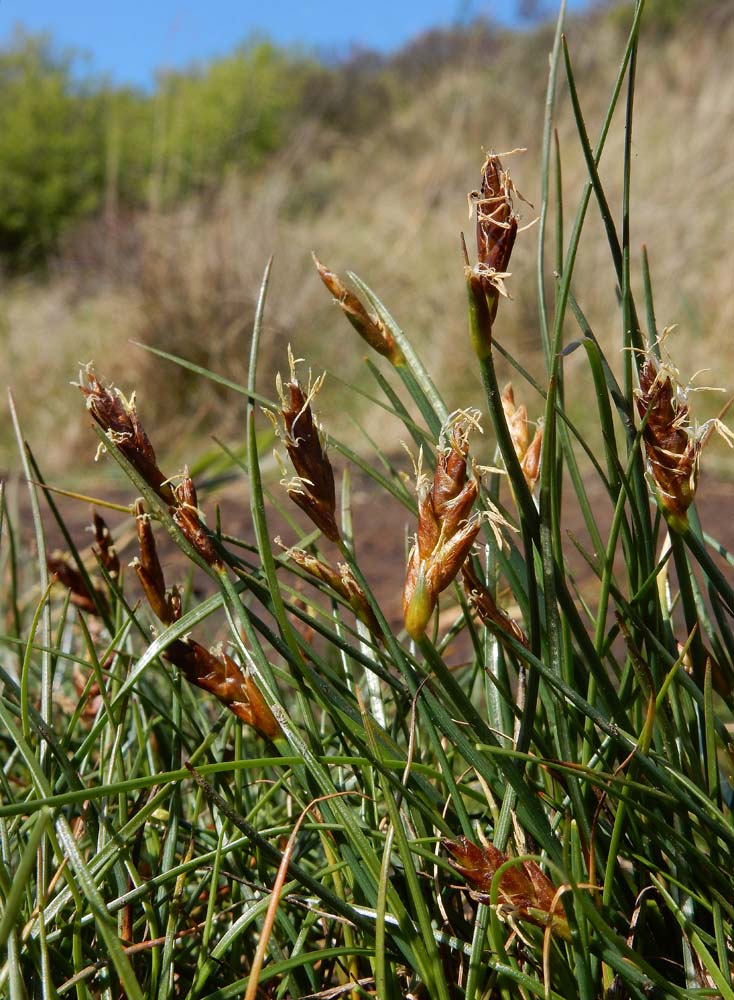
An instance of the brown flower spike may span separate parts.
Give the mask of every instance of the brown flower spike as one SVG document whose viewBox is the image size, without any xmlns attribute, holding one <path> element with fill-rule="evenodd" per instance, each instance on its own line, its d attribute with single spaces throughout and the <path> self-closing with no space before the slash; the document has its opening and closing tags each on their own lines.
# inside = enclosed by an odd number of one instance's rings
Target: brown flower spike
<svg viewBox="0 0 734 1000">
<path fill-rule="evenodd" d="M 80 373 L 79 388 L 85 397 L 87 408 L 109 439 L 134 467 L 145 481 L 166 503 L 173 504 L 175 500 L 172 488 L 158 467 L 155 453 L 148 437 L 138 418 L 134 395 L 128 400 L 119 389 L 106 387 L 98 380 L 93 370 L 89 367 Z"/>
<path fill-rule="evenodd" d="M 70 556 L 59 552 L 55 552 L 47 558 L 47 565 L 51 573 L 55 575 L 59 582 L 69 590 L 71 603 L 89 614 L 95 615 L 109 610 L 109 604 L 104 592 L 91 580 L 89 586 L 78 567 L 72 561 Z M 108 526 L 102 517 L 93 509 L 91 530 L 96 541 L 92 546 L 92 551 L 112 581 L 117 581 L 120 570 L 120 562 Z"/>
<path fill-rule="evenodd" d="M 637 399 L 638 411 L 642 420 L 647 416 L 643 434 L 649 466 L 663 510 L 677 524 L 686 525 L 687 511 L 694 498 L 698 481 L 700 446 L 688 433 L 689 420 L 687 404 L 680 400 L 670 377 L 661 375 L 652 359 L 646 358 L 639 371 L 640 390 Z"/>
<path fill-rule="evenodd" d="M 93 615 L 98 615 L 100 609 L 106 610 L 108 606 L 106 598 L 103 592 L 95 587 L 93 594 L 76 565 L 71 562 L 70 558 L 60 552 L 55 552 L 46 559 L 48 569 L 70 593 L 70 601 L 81 610 Z"/>
<path fill-rule="evenodd" d="M 339 276 L 320 262 L 315 254 L 311 254 L 321 280 L 331 293 L 345 316 L 359 334 L 376 352 L 385 357 L 394 365 L 404 365 L 404 355 L 391 334 L 378 317 L 368 313 L 360 299 L 348 289 Z"/>
<path fill-rule="evenodd" d="M 186 467 L 178 485 L 173 490 L 174 504 L 169 507 L 169 512 L 176 525 L 200 558 L 219 573 L 224 570 L 224 564 L 214 542 L 214 537 L 207 527 L 199 510 L 196 487 L 189 473 L 188 467 Z"/>
<path fill-rule="evenodd" d="M 671 528 L 679 533 L 685 531 L 688 523 L 687 512 L 695 497 L 699 478 L 701 453 L 711 434 L 717 429 L 731 447 L 734 437 L 719 419 L 708 421 L 696 432 L 690 421 L 689 410 L 684 391 L 677 379 L 677 370 L 670 364 L 659 366 L 650 355 L 646 355 L 639 369 L 639 389 L 636 400 L 639 416 L 645 423 L 642 431 L 650 473 L 654 481 L 660 505 Z"/>
<path fill-rule="evenodd" d="M 162 656 L 178 667 L 189 682 L 211 693 L 241 720 L 252 726 L 264 737 L 272 739 L 280 734 L 280 728 L 254 682 L 224 651 L 217 657 L 191 638 L 171 642 Z M 178 588 L 166 589 L 164 575 L 157 552 L 150 516 L 144 512 L 142 501 L 136 503 L 136 523 L 141 558 L 135 558 L 132 563 L 152 610 L 163 624 L 169 625 L 181 618 L 181 601 Z M 184 504 L 172 510 L 174 518 L 183 514 L 198 519 L 195 510 L 184 503 L 185 499 L 195 502 L 196 496 L 193 484 L 187 474 L 177 490 L 177 497 Z"/>
<path fill-rule="evenodd" d="M 494 598 L 489 590 L 476 574 L 469 559 L 462 566 L 462 575 L 465 589 L 468 599 L 477 612 L 483 623 L 501 640 L 509 634 L 528 649 L 529 645 L 527 637 L 519 625 L 512 618 L 499 608 Z"/>
<path fill-rule="evenodd" d="M 142 502 L 138 501 L 136 505 L 136 526 L 141 556 L 133 560 L 131 564 L 136 573 L 151 608 L 160 621 L 167 625 L 179 619 L 181 615 L 181 599 L 177 588 L 167 591 L 163 572 L 157 552 L 150 516 L 144 512 Z"/>
<path fill-rule="evenodd" d="M 530 440 L 528 424 L 527 410 L 524 404 L 516 406 L 512 383 L 507 383 L 502 392 L 501 401 L 510 436 L 526 482 L 531 494 L 539 477 L 543 435 L 543 429 L 541 425 L 537 425 L 532 441 Z"/>
<path fill-rule="evenodd" d="M 218 572 L 224 571 L 224 564 L 213 543 L 211 534 L 202 520 L 197 509 L 186 505 L 169 508 L 173 520 L 182 533 L 201 559 Z"/>
<path fill-rule="evenodd" d="M 282 408 L 283 428 L 281 436 L 296 472 L 296 477 L 284 482 L 290 499 L 300 507 L 328 539 L 337 542 L 341 539 L 336 522 L 336 497 L 333 470 L 324 450 L 320 434 L 311 409 L 311 401 L 323 384 L 323 375 L 304 392 L 296 376 L 294 360 L 289 350 L 291 380 L 284 384 L 278 375 L 277 386 Z"/>
<path fill-rule="evenodd" d="M 439 593 L 446 589 L 459 571 L 470 551 L 480 527 L 479 516 L 471 517 L 471 511 L 478 492 L 477 479 L 467 476 L 468 437 L 471 426 L 476 426 L 475 414 L 459 413 L 449 424 L 445 432 L 449 444 L 438 447 L 436 467 L 432 486 L 423 474 L 418 476 L 418 529 L 416 542 L 410 553 L 403 597 L 404 621 L 409 635 L 416 641 L 423 636 L 435 608 Z"/>
<path fill-rule="evenodd" d="M 217 656 L 192 639 L 174 640 L 162 655 L 180 669 L 189 682 L 215 695 L 217 699 L 245 723 L 252 726 L 262 737 L 272 740 L 281 735 L 281 728 L 253 680 L 234 660 L 221 650 Z"/>
<path fill-rule="evenodd" d="M 480 357 L 486 357 L 491 345 L 491 332 L 498 308 L 500 296 L 509 297 L 504 282 L 510 275 L 508 268 L 518 229 L 518 217 L 514 208 L 514 196 L 517 192 L 508 172 L 504 170 L 498 154 L 490 153 L 483 164 L 480 190 L 469 193 L 470 202 L 474 204 L 476 211 L 477 264 L 471 267 L 464 246 L 465 270 L 468 288 L 472 323 L 472 336 L 476 353 Z"/>
<path fill-rule="evenodd" d="M 551 931 L 566 940 L 570 940 L 570 930 L 562 907 L 557 900 L 557 889 L 534 861 L 526 860 L 508 868 L 499 878 L 498 894 L 503 914 L 510 917 L 514 916 L 541 927 L 550 927 Z M 490 844 L 479 847 L 462 836 L 456 841 L 444 840 L 443 845 L 452 856 L 451 863 L 455 870 L 465 878 L 471 887 L 472 896 L 485 903 L 490 903 L 492 883 L 499 868 L 508 861 L 509 857 Z"/>
<path fill-rule="evenodd" d="M 364 592 L 347 564 L 338 564 L 338 570 L 334 569 L 328 564 L 300 548 L 292 548 L 286 551 L 289 558 L 313 577 L 327 584 L 349 604 L 357 618 L 366 625 L 375 638 L 381 639 L 382 633 L 378 622 Z M 280 544 L 280 538 L 275 540 Z"/>
<path fill-rule="evenodd" d="M 104 519 L 94 510 L 91 515 L 93 519 L 92 528 L 96 542 L 91 548 L 112 580 L 117 580 L 119 576 L 120 562 L 108 527 Z"/>
<path fill-rule="evenodd" d="M 482 168 L 482 181 L 478 196 L 474 198 L 476 211 L 476 234 L 478 265 L 477 270 L 486 294 L 491 299 L 490 318 L 492 322 L 496 314 L 499 294 L 504 294 L 503 278 L 509 276 L 507 270 L 517 234 L 518 222 L 514 209 L 513 198 L 514 186 L 507 172 L 503 169 L 499 156 L 489 153 Z"/>
</svg>

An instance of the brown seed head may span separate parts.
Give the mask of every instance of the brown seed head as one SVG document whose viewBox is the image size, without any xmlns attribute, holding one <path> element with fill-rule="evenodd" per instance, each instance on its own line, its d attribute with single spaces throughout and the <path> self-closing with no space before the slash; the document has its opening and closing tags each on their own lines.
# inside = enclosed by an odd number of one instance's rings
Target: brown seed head
<svg viewBox="0 0 734 1000">
<path fill-rule="evenodd" d="M 465 520 L 459 528 L 450 533 L 445 526 L 443 531 L 444 539 L 443 543 L 439 542 L 438 553 L 434 551 L 433 556 L 427 562 L 426 575 L 430 588 L 437 595 L 448 587 L 458 573 L 470 553 L 480 527 L 480 521 L 477 516 L 469 520 Z"/>
<path fill-rule="evenodd" d="M 462 418 L 463 414 L 449 426 L 447 435 L 449 443 L 440 445 L 437 450 L 436 463 L 431 499 L 436 519 L 443 519 L 447 510 L 463 493 L 467 484 L 467 459 L 469 447 L 468 438 L 470 429 L 476 422 L 473 413 L 470 420 Z"/>
<path fill-rule="evenodd" d="M 510 259 L 504 256 L 504 248 L 508 240 L 513 240 L 517 228 L 513 210 L 512 188 L 509 184 L 509 176 L 503 169 L 499 156 L 490 152 L 481 169 L 482 181 L 475 200 L 476 208 L 476 235 L 478 259 L 482 264 L 499 271 L 505 271 L 504 264 Z"/>
<path fill-rule="evenodd" d="M 369 630 L 375 639 L 382 641 L 382 632 L 379 623 L 366 595 L 354 576 L 350 567 L 346 564 L 340 562 L 339 568 L 342 591 L 356 616 Z"/>
<path fill-rule="evenodd" d="M 424 560 L 429 558 L 438 543 L 441 530 L 441 524 L 434 511 L 433 490 L 427 478 L 419 477 L 418 488 L 418 527 L 416 541 L 416 555 L 419 560 Z"/>
<path fill-rule="evenodd" d="M 322 497 L 325 504 L 330 507 L 335 505 L 335 489 L 333 473 L 330 463 L 325 455 L 310 405 L 298 381 L 286 383 L 287 397 L 282 411 L 286 431 L 285 444 L 298 476 L 309 483 L 315 493 Z"/>
<path fill-rule="evenodd" d="M 340 277 L 321 263 L 313 253 L 313 259 L 321 280 L 331 293 L 346 317 L 362 338 L 378 353 L 387 358 L 395 365 L 402 365 L 405 359 L 392 334 L 377 317 L 368 312 L 359 298 L 345 286 Z"/>
<path fill-rule="evenodd" d="M 491 152 L 486 159 L 482 169 L 482 179 L 480 190 L 469 193 L 469 199 L 476 209 L 477 264 L 472 267 L 469 262 L 466 246 L 462 239 L 470 312 L 470 326 L 473 345 L 478 358 L 486 358 L 491 349 L 492 329 L 501 295 L 509 298 L 504 281 L 511 276 L 508 268 L 518 229 L 518 218 L 514 209 L 514 196 L 519 195 L 507 171 L 503 169 L 500 158 Z"/>
<path fill-rule="evenodd" d="M 434 491 L 434 512 L 440 523 L 445 536 L 449 537 L 455 534 L 461 525 L 465 524 L 469 517 L 478 493 L 478 487 L 476 478 L 471 478 L 466 481 L 457 495 L 451 499 L 439 504 L 436 503 Z"/>
<path fill-rule="evenodd" d="M 187 506 L 169 508 L 172 518 L 182 533 L 198 554 L 209 566 L 218 571 L 223 569 L 223 562 L 213 543 L 211 535 L 199 516 L 198 511 Z"/>
<path fill-rule="evenodd" d="M 167 503 L 174 502 L 173 492 L 165 477 L 158 467 L 154 450 L 147 435 L 138 418 L 134 394 L 128 401 L 120 390 L 103 386 L 89 367 L 85 372 L 80 373 L 79 387 L 86 399 L 86 405 L 95 420 L 105 432 L 108 439 L 136 469 L 149 486 Z"/>
<path fill-rule="evenodd" d="M 501 642 L 509 634 L 529 649 L 529 643 L 527 637 L 521 628 L 512 618 L 499 608 L 493 596 L 487 587 L 476 574 L 468 559 L 462 567 L 463 582 L 468 599 L 477 612 L 483 623 L 488 626 Z"/>
<path fill-rule="evenodd" d="M 516 407 L 513 387 L 511 383 L 507 383 L 502 392 L 501 399 L 503 410 L 514 449 L 517 456 L 521 462 L 527 450 L 529 442 L 529 432 L 527 414 L 527 410 L 524 404 Z"/>
<path fill-rule="evenodd" d="M 429 486 L 424 476 L 419 475 L 418 490 L 418 526 L 416 543 L 410 554 L 403 594 L 403 606 L 406 629 L 412 638 L 417 639 L 423 635 L 437 602 L 438 596 L 454 579 L 470 551 L 480 527 L 479 519 L 470 515 L 478 490 L 476 477 L 467 478 L 468 433 L 472 426 L 478 426 L 474 413 L 460 413 L 447 427 L 448 445 L 439 445 L 433 483 Z"/>
<path fill-rule="evenodd" d="M 540 474 L 541 459 L 543 438 L 543 426 L 539 424 L 536 428 L 534 436 L 521 462 L 521 468 L 526 482 L 531 493 L 534 489 Z"/>
<path fill-rule="evenodd" d="M 119 558 L 115 549 L 111 534 L 105 520 L 94 510 L 92 528 L 95 538 L 93 549 L 100 562 L 112 580 L 117 580 L 120 569 Z"/>
<path fill-rule="evenodd" d="M 670 375 L 660 371 L 652 357 L 646 357 L 639 369 L 639 391 L 637 395 L 637 406 L 641 419 L 647 418 L 643 431 L 649 469 L 656 486 L 660 504 L 673 527 L 683 529 L 687 522 L 687 511 L 695 496 L 698 481 L 700 455 L 703 443 L 691 433 L 688 406 Z"/>
<path fill-rule="evenodd" d="M 556 887 L 534 861 L 527 860 L 510 867 L 500 876 L 498 890 L 499 900 L 520 918 L 541 927 L 549 927 L 555 933 L 566 940 L 570 939 L 570 932 L 564 912 L 556 902 Z M 483 902 L 490 903 L 492 885 L 497 872 L 510 858 L 490 844 L 479 847 L 462 836 L 457 841 L 443 840 L 443 846 L 452 856 L 450 860 L 455 870 L 465 878 L 470 885 L 473 896 Z"/>
<path fill-rule="evenodd" d="M 252 726 L 263 737 L 273 739 L 281 734 L 280 727 L 251 677 L 230 657 L 221 650 L 217 656 L 192 639 L 184 641 L 176 640 L 170 644 L 163 655 L 183 672 L 189 682 L 213 694 L 218 700 L 243 721 Z"/>
<path fill-rule="evenodd" d="M 296 472 L 296 478 L 285 483 L 289 496 L 330 540 L 339 541 L 340 535 L 336 522 L 336 497 L 333 470 L 323 447 L 318 427 L 313 416 L 310 401 L 323 383 L 319 378 L 306 394 L 296 378 L 294 361 L 291 357 L 291 381 L 283 384 L 279 377 L 277 384 L 281 401 L 284 430 L 281 436 Z"/>
<path fill-rule="evenodd" d="M 136 526 L 140 551 L 140 558 L 135 558 L 131 564 L 136 573 L 151 608 L 160 621 L 167 625 L 179 619 L 181 614 L 181 601 L 177 588 L 167 592 L 163 572 L 158 555 L 150 517 L 142 510 L 142 502 L 137 502 L 136 507 Z"/>
<path fill-rule="evenodd" d="M 517 233 L 518 223 L 513 200 L 514 186 L 497 155 L 489 154 L 482 168 L 482 180 L 480 189 L 475 199 L 478 273 L 490 306 L 490 324 L 494 321 L 500 295 L 506 295 L 503 282 L 509 275 L 507 271 Z"/>
<path fill-rule="evenodd" d="M 532 441 L 529 436 L 529 424 L 525 405 L 516 406 L 513 387 L 509 382 L 503 390 L 501 399 L 504 413 L 508 428 L 515 452 L 519 460 L 528 488 L 532 492 L 539 476 L 543 436 L 543 427 L 539 424 L 536 428 Z"/>
<path fill-rule="evenodd" d="M 233 702 L 230 706 L 231 710 L 244 722 L 254 728 L 263 739 L 273 740 L 284 734 L 272 711 L 249 674 L 245 674 L 244 684 L 246 700 Z"/>
<path fill-rule="evenodd" d="M 187 506 L 197 510 L 198 507 L 198 501 L 196 488 L 189 472 L 188 466 L 186 466 L 181 480 L 174 490 L 176 501 L 179 506 Z"/>
<path fill-rule="evenodd" d="M 93 615 L 99 614 L 100 608 L 105 609 L 107 605 L 107 600 L 103 592 L 96 588 L 93 594 L 79 570 L 66 556 L 58 551 L 47 557 L 47 566 L 50 573 L 54 575 L 61 584 L 69 590 L 71 602 L 81 610 Z"/>
<path fill-rule="evenodd" d="M 339 563 L 338 571 L 333 569 L 329 564 L 319 559 L 302 549 L 292 548 L 286 553 L 294 562 L 315 578 L 327 584 L 349 604 L 358 619 L 366 625 L 375 638 L 381 639 L 382 633 L 378 622 L 364 592 L 358 583 L 348 565 Z"/>
<path fill-rule="evenodd" d="M 334 590 L 338 590 L 340 583 L 340 574 L 327 563 L 303 549 L 294 547 L 286 550 L 286 555 L 302 569 L 315 578 L 328 585 Z M 278 537 L 275 542 L 282 545 L 282 540 Z"/>
</svg>

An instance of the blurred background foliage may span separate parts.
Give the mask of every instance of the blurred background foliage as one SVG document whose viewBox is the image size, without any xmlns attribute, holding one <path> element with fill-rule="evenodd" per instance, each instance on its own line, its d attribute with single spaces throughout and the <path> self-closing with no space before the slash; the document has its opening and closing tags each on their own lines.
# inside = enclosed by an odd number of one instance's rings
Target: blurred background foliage
<svg viewBox="0 0 734 1000">
<path fill-rule="evenodd" d="M 0 247 L 6 268 L 15 272 L 47 263 L 75 223 L 99 214 L 166 208 L 193 194 L 207 191 L 221 183 L 231 169 L 248 174 L 283 146 L 303 108 L 305 98 L 317 77 L 326 73 L 316 61 L 283 51 L 264 41 L 244 45 L 230 56 L 191 71 L 160 73 L 155 91 L 149 94 L 92 80 L 78 80 L 76 53 L 57 50 L 51 38 L 17 32 L 10 46 L 0 53 Z"/>
<path fill-rule="evenodd" d="M 80 73 L 79 53 L 60 51 L 51 38 L 18 33 L 0 55 L 0 381 L 12 385 L 31 441 L 45 435 L 56 444 L 60 469 L 82 426 L 63 390 L 79 363 L 94 359 L 101 373 L 128 388 L 136 385 L 148 418 L 173 427 L 195 417 L 199 430 L 237 431 L 240 411 L 201 381 L 129 347 L 129 340 L 143 341 L 242 378 L 257 288 L 267 256 L 277 255 L 261 390 L 284 359 L 286 344 L 348 380 L 360 379 L 359 361 L 311 266 L 311 249 L 339 271 L 351 268 L 405 311 L 397 318 L 420 344 L 428 366 L 443 372 L 442 390 L 460 406 L 474 390 L 454 346 L 465 334 L 464 296 L 457 238 L 467 222 L 465 193 L 477 183 L 484 149 L 529 148 L 511 167 L 529 202 L 537 201 L 541 128 L 552 24 L 540 21 L 514 32 L 480 22 L 427 32 L 390 57 L 359 50 L 331 63 L 309 52 L 280 49 L 265 39 L 251 39 L 224 58 L 180 72 L 161 72 L 152 93 L 116 86 Z M 636 107 L 633 241 L 650 248 L 660 325 L 677 323 L 688 332 L 675 356 L 684 372 L 707 366 L 717 344 L 717 381 L 734 382 L 730 335 L 734 314 L 730 289 L 734 238 L 721 206 L 734 202 L 732 54 L 734 11 L 728 0 L 653 0 L 647 4 L 641 44 L 647 47 Z M 631 4 L 609 4 L 569 21 L 568 35 L 589 129 L 593 137 L 614 72 L 618 39 L 628 28 Z M 530 369 L 537 340 L 533 231 L 520 239 L 504 330 L 526 350 Z M 594 297 L 592 275 L 606 252 L 603 232 L 592 225 L 584 238 L 577 280 L 587 296 L 582 305 L 602 342 L 617 322 L 614 302 Z M 575 142 L 560 145 L 574 151 L 563 164 L 564 189 L 577 190 L 585 169 Z M 1 435 L 0 470 L 11 463 L 12 444 Z M 560 139 L 574 130 L 567 107 L 559 122 Z M 622 177 L 603 177 L 606 187 L 621 198 Z M 621 120 L 610 140 L 609 162 L 622 140 Z"/>
</svg>

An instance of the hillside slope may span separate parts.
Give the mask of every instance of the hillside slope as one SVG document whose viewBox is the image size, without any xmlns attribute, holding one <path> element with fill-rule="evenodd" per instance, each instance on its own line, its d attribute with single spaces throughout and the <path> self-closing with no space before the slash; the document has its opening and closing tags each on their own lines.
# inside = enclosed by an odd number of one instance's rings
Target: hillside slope
<svg viewBox="0 0 734 1000">
<path fill-rule="evenodd" d="M 129 340 L 141 340 L 243 379 L 254 303 L 265 260 L 275 254 L 261 391 L 271 394 L 273 371 L 284 367 L 287 343 L 316 369 L 327 368 L 348 381 L 361 380 L 361 348 L 331 304 L 310 263 L 311 249 L 337 271 L 354 270 L 376 290 L 410 335 L 453 406 L 475 403 L 480 394 L 467 377 L 462 352 L 466 336 L 466 312 L 458 234 L 471 228 L 465 193 L 477 184 L 484 150 L 528 149 L 511 160 L 514 179 L 528 201 L 538 205 L 542 118 L 552 25 L 524 34 L 506 34 L 483 58 L 436 67 L 417 94 L 364 135 L 329 140 L 307 123 L 253 181 L 232 176 L 217 192 L 167 212 L 86 227 L 72 239 L 47 280 L 19 279 L 4 284 L 0 380 L 13 387 L 28 438 L 43 450 L 45 464 L 62 470 L 85 422 L 69 384 L 79 363 L 94 359 L 99 371 L 125 388 L 137 387 L 147 420 L 176 429 L 192 427 L 234 435 L 240 423 L 239 403 L 129 345 Z M 709 366 L 715 374 L 700 381 L 734 387 L 734 356 L 732 352 L 734 233 L 728 208 L 734 203 L 734 19 L 724 5 L 706 5 L 707 14 L 678 19 L 673 30 L 643 29 L 636 91 L 632 193 L 632 244 L 649 248 L 659 326 L 680 326 L 670 346 L 684 377 Z M 567 35 L 589 133 L 594 141 L 624 45 L 626 18 L 618 9 L 571 21 Z M 575 293 L 602 343 L 616 342 L 620 323 L 606 240 L 592 204 L 576 270 Z M 537 228 L 531 228 L 518 239 L 510 288 L 515 303 L 503 311 L 499 340 L 516 345 L 535 371 Z M 566 221 L 570 226 L 586 177 L 565 85 L 561 83 L 558 120 Z M 622 199 L 623 98 L 604 153 L 601 172 L 613 203 Z M 333 380 L 321 407 L 338 409 L 341 389 Z M 11 463 L 12 445 L 3 439 L 0 467 Z M 546 279 L 551 289 L 553 250 L 548 246 Z M 721 405 L 718 397 L 700 405 L 709 414 Z M 523 222 L 531 223 L 537 212 L 525 204 Z M 640 288 L 638 258 L 632 269 Z"/>
</svg>

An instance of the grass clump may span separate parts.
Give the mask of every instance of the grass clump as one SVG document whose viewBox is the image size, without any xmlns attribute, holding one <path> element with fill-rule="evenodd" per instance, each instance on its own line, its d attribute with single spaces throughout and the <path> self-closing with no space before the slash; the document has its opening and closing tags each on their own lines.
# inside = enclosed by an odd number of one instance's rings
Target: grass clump
<svg viewBox="0 0 734 1000">
<path fill-rule="evenodd" d="M 373 404 L 402 423 L 414 457 L 416 491 L 399 460 L 376 443 L 371 459 L 354 452 L 315 416 L 325 386 L 291 356 L 289 377 L 272 400 L 257 378 L 271 267 L 267 267 L 256 307 L 246 384 L 226 380 L 181 357 L 178 363 L 242 401 L 245 449 L 223 448 L 217 470 L 245 472 L 252 531 L 231 533 L 225 510 L 206 519 L 206 468 L 169 477 L 135 400 L 109 388 L 88 368 L 79 382 L 102 447 L 128 476 L 130 499 L 94 517 L 93 560 L 80 551 L 28 447 L 23 448 L 39 557 L 37 571 L 19 559 L 16 531 L 1 506 L 5 611 L 0 716 L 4 732 L 0 815 L 1 987 L 8 995 L 217 998 L 372 996 L 381 998 L 580 997 L 734 997 L 731 885 L 734 674 L 732 558 L 700 525 L 695 506 L 703 441 L 721 422 L 696 432 L 684 389 L 661 349 L 645 255 L 641 304 L 632 295 L 628 214 L 639 2 L 596 145 L 588 138 L 569 51 L 557 26 L 548 91 L 537 271 L 539 330 L 546 376 L 534 380 L 501 341 L 514 242 L 530 238 L 517 223 L 517 192 L 501 156 L 488 155 L 475 201 L 478 262 L 464 249 L 470 334 L 444 358 L 447 365 L 474 353 L 484 397 L 456 410 L 445 403 L 409 338 L 374 292 L 354 274 L 344 279 L 317 260 L 318 273 L 372 352 Z M 576 255 L 592 196 L 608 238 L 610 283 L 618 290 L 623 371 L 617 378 L 584 314 L 585 287 L 572 287 Z M 552 140 L 558 74 L 564 73 L 588 174 L 568 233 L 561 202 L 550 212 L 550 191 L 560 191 L 562 148 Z M 611 119 L 626 86 L 626 140 L 620 164 L 624 193 L 619 229 L 598 170 Z M 366 547 L 395 522 L 417 538 L 384 567 L 394 600 L 378 599 Z M 581 427 L 566 405 L 583 363 L 594 387 L 594 407 Z M 69 551 L 47 559 L 39 494 L 45 497 Z M 272 483 L 264 459 L 273 439 L 263 409 L 283 444 L 283 492 Z M 367 482 L 367 518 L 356 517 L 351 475 Z M 513 387 L 500 388 L 495 363 L 500 356 L 514 368 Z M 125 548 L 132 550 L 134 579 L 121 564 Z"/>
</svg>

